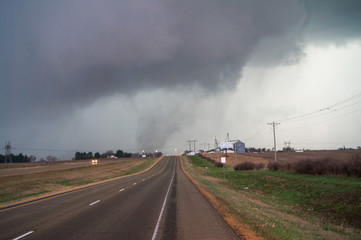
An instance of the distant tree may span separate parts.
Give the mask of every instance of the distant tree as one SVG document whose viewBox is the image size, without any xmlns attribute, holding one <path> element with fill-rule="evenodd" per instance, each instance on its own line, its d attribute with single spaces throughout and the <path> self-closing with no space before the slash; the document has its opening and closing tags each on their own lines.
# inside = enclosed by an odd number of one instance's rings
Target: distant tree
<svg viewBox="0 0 361 240">
<path fill-rule="evenodd" d="M 17 156 L 17 162 L 23 162 L 24 160 L 24 155 L 22 153 L 18 153 L 20 154 Z"/>
<path fill-rule="evenodd" d="M 5 156 L 1 154 L 0 155 L 0 163 L 5 163 Z"/>
<path fill-rule="evenodd" d="M 58 159 L 54 156 L 48 155 L 46 158 L 47 161 L 50 162 L 56 161 Z"/>
<path fill-rule="evenodd" d="M 30 158 L 29 158 L 26 154 L 22 160 L 22 162 L 31 162 Z"/>
<path fill-rule="evenodd" d="M 97 151 L 94 155 L 95 158 L 100 158 L 100 153 L 98 152 Z"/>
<path fill-rule="evenodd" d="M 31 154 L 29 158 L 31 162 L 35 162 L 36 158 L 36 157 L 32 155 Z"/>
<path fill-rule="evenodd" d="M 108 152 L 107 150 L 105 154 L 109 155 L 113 155 L 114 154 L 113 150 L 108 150 Z"/>
<path fill-rule="evenodd" d="M 127 158 L 132 157 L 132 153 L 127 153 L 126 151 L 124 154 L 123 152 L 123 157 Z"/>
<path fill-rule="evenodd" d="M 106 151 L 105 153 L 101 154 L 102 159 L 103 158 L 106 158 L 111 155 L 114 155 L 114 152 L 111 150 Z"/>
<path fill-rule="evenodd" d="M 87 157 L 87 159 L 92 159 L 93 157 L 93 153 L 92 152 L 88 152 Z"/>
<path fill-rule="evenodd" d="M 119 158 L 123 157 L 123 151 L 121 150 L 117 150 L 115 156 Z"/>
</svg>

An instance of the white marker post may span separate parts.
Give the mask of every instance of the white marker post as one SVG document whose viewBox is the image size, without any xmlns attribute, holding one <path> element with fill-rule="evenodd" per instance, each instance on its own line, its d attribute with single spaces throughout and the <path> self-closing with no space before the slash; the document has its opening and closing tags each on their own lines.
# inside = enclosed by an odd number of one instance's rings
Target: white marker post
<svg viewBox="0 0 361 240">
<path fill-rule="evenodd" d="M 226 162 L 226 157 L 221 157 L 221 163 L 223 164 L 223 168 L 224 178 L 225 180 L 225 171 L 224 167 Z"/>
</svg>

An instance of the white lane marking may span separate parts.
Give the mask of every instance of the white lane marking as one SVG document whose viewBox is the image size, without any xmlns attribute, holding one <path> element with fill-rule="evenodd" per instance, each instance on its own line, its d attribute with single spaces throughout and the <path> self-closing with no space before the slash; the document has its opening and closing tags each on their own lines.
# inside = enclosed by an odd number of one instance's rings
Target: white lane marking
<svg viewBox="0 0 361 240">
<path fill-rule="evenodd" d="M 34 231 L 30 231 L 18 237 L 13 239 L 14 240 L 18 240 L 27 236 L 33 233 L 34 233 Z"/>
<path fill-rule="evenodd" d="M 145 181 L 145 179 L 142 179 L 142 181 Z"/>
<path fill-rule="evenodd" d="M 125 190 L 124 188 L 122 189 L 120 189 L 119 192 L 121 192 Z"/>
<path fill-rule="evenodd" d="M 150 177 L 151 176 L 147 177 L 150 178 Z"/>
<path fill-rule="evenodd" d="M 88 205 L 91 206 L 101 201 L 99 200 L 98 200 L 90 204 Z"/>
<path fill-rule="evenodd" d="M 133 185 L 136 185 L 138 183 L 133 183 Z"/>
<path fill-rule="evenodd" d="M 173 181 L 175 173 L 175 170 L 176 164 L 174 164 L 174 168 L 173 175 L 168 188 L 163 204 L 158 220 L 152 237 L 152 240 L 155 240 L 157 236 L 159 227 L 163 214 L 168 197 L 168 195 L 170 191 Z"/>
</svg>

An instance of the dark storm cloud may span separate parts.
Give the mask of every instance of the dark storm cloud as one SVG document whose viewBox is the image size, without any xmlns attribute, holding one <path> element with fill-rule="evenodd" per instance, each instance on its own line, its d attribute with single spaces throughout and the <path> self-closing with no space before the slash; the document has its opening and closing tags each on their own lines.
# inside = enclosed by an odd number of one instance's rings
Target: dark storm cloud
<svg viewBox="0 0 361 240">
<path fill-rule="evenodd" d="M 310 40 L 317 40 L 325 42 L 344 43 L 350 40 L 361 38 L 361 1 L 355 0 L 347 0 L 343 1 L 335 0 L 301 0 L 307 13 L 307 17 L 304 25 L 306 37 Z"/>
<path fill-rule="evenodd" d="M 288 40 L 287 44 L 274 44 L 281 54 L 268 54 L 267 46 L 259 54 L 286 57 L 293 54 L 296 60 L 302 53 L 299 40 L 305 38 L 304 34 L 325 39 L 360 36 L 360 1 L 301 1 L 279 0 L 275 1 L 261 0 L 196 0 L 173 1 L 165 0 L 112 0 L 104 1 L 86 0 L 42 1 L 38 0 L 26 1 L 3 0 L 0 4 L 0 74 L 1 78 L 0 105 L 3 114 L 1 126 L 6 128 L 9 122 L 20 119 L 24 116 L 49 119 L 60 114 L 71 113 L 74 109 L 86 106 L 98 99 L 116 93 L 131 95 L 136 92 L 150 89 L 163 88 L 201 89 L 206 92 L 232 89 L 240 78 L 242 69 L 253 53 L 265 39 L 282 39 L 286 36 Z"/>
<path fill-rule="evenodd" d="M 1 71 L 7 90 L 1 92 L 2 101 L 11 99 L 12 103 L 23 109 L 35 108 L 45 110 L 52 106 L 71 108 L 115 92 L 128 93 L 147 88 L 167 87 L 199 85 L 208 90 L 231 87 L 239 79 L 241 71 L 256 43 L 262 38 L 282 33 L 302 20 L 303 12 L 297 3 L 288 1 L 276 1 L 271 5 L 266 5 L 264 1 L 169 1 L 162 0 L 148 1 L 86 1 L 8 1 L 1 6 L 1 42 L 3 67 Z"/>
</svg>

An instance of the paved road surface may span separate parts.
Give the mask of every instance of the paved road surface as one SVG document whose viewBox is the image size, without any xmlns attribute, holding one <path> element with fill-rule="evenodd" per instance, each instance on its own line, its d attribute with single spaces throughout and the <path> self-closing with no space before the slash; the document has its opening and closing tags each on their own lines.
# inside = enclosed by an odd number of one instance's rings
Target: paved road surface
<svg viewBox="0 0 361 240">
<path fill-rule="evenodd" d="M 166 157 L 150 170 L 141 174 L 124 178 L 90 188 L 7 210 L 0 211 L 0 239 L 42 239 L 219 239 L 239 239 L 235 234 L 181 171 L 179 157 Z"/>
</svg>

